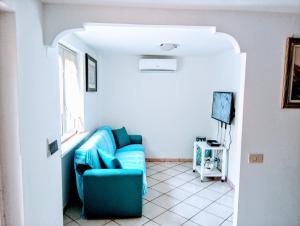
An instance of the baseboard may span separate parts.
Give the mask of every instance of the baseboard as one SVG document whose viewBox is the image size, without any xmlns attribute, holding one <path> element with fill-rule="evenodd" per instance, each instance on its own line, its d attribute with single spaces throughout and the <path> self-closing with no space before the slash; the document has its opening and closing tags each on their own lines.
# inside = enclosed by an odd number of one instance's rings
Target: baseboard
<svg viewBox="0 0 300 226">
<path fill-rule="evenodd" d="M 146 162 L 192 162 L 192 159 L 186 158 L 146 158 Z"/>
<path fill-rule="evenodd" d="M 235 191 L 235 185 L 231 182 L 233 181 L 231 181 L 227 178 L 226 182 L 230 185 L 228 186 L 231 186 Z"/>
</svg>

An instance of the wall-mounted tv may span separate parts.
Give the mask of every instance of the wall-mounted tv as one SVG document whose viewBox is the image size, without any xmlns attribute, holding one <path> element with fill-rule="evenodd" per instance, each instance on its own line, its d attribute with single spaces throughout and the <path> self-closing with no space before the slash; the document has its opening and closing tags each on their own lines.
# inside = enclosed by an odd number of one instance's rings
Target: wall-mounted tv
<svg viewBox="0 0 300 226">
<path fill-rule="evenodd" d="M 231 124 L 232 120 L 234 117 L 234 97 L 233 92 L 213 92 L 213 96 L 212 111 L 211 117 L 219 121 L 227 124 Z"/>
</svg>

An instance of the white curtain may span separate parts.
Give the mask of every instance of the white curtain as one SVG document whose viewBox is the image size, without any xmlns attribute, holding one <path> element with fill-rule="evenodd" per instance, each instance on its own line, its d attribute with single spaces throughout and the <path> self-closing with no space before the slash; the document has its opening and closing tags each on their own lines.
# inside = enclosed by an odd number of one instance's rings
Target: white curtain
<svg viewBox="0 0 300 226">
<path fill-rule="evenodd" d="M 60 88 L 60 101 L 62 120 L 62 130 L 63 136 L 65 133 L 69 133 L 77 129 L 77 125 L 80 123 L 81 117 L 82 99 L 81 101 L 80 83 L 78 69 L 77 60 L 77 54 L 74 52 L 63 47 L 60 47 L 59 54 Z"/>
</svg>

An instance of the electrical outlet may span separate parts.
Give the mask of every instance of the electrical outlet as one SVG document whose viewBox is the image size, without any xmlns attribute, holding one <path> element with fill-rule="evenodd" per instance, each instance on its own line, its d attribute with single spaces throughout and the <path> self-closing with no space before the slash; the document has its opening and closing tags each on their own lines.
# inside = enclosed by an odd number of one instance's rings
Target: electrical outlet
<svg viewBox="0 0 300 226">
<path fill-rule="evenodd" d="M 248 162 L 251 163 L 263 163 L 263 154 L 249 154 Z"/>
</svg>

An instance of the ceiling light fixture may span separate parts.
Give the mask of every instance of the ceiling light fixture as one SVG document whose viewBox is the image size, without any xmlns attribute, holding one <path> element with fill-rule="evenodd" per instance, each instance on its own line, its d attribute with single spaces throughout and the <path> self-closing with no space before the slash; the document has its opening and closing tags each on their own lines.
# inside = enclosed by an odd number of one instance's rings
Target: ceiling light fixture
<svg viewBox="0 0 300 226">
<path fill-rule="evenodd" d="M 160 44 L 160 46 L 161 50 L 168 51 L 175 49 L 179 47 L 179 44 L 173 43 L 164 43 Z"/>
</svg>

